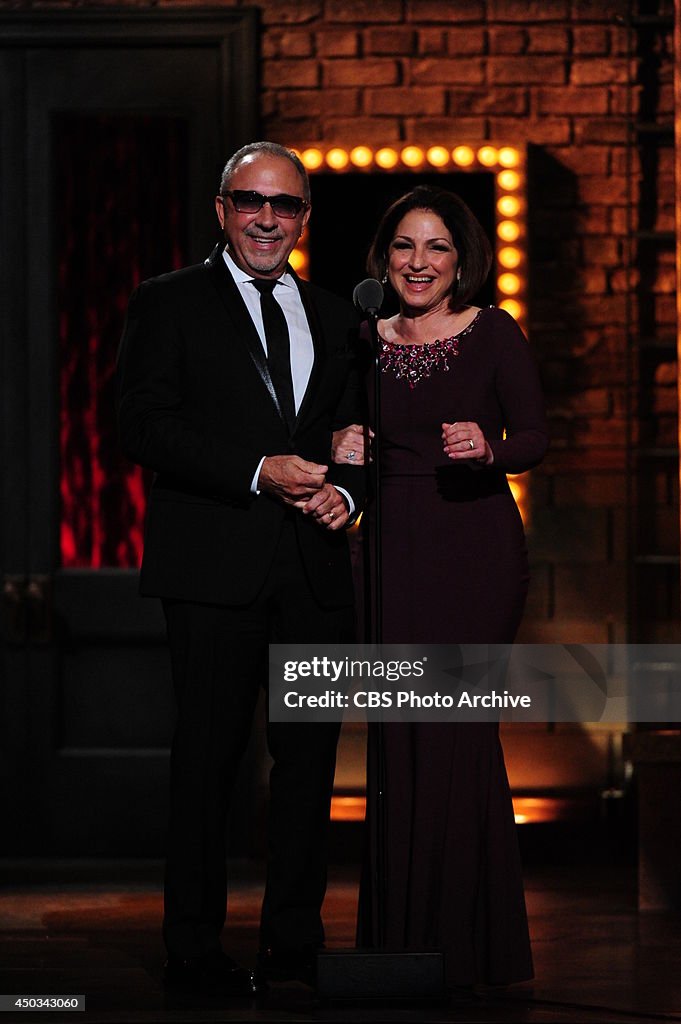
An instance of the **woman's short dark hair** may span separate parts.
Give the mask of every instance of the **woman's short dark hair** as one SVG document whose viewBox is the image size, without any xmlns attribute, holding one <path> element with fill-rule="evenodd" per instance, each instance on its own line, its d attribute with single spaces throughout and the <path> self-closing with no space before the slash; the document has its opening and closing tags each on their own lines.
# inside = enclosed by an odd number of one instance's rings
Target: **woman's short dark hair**
<svg viewBox="0 0 681 1024">
<path fill-rule="evenodd" d="M 439 216 L 451 234 L 458 255 L 461 278 L 453 284 L 450 307 L 454 310 L 468 303 L 483 285 L 489 273 L 493 258 L 491 245 L 480 223 L 466 204 L 456 194 L 440 188 L 429 186 L 418 186 L 394 202 L 385 213 L 378 227 L 368 255 L 367 268 L 372 277 L 383 280 L 387 273 L 389 248 L 400 222 L 406 214 L 413 210 L 431 211 Z"/>
</svg>

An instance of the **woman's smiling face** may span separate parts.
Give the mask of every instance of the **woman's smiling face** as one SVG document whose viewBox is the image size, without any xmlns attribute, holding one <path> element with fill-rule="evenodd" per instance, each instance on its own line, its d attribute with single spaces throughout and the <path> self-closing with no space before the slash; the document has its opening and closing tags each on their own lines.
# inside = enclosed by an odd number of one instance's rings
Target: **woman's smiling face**
<svg viewBox="0 0 681 1024">
<path fill-rule="evenodd" d="M 457 274 L 458 264 L 458 253 L 449 230 L 437 214 L 427 209 L 415 209 L 408 212 L 399 223 L 389 248 L 388 257 L 388 272 L 390 283 L 397 293 L 402 307 L 407 307 L 423 312 L 434 310 L 441 306 L 447 309 Z"/>
</svg>

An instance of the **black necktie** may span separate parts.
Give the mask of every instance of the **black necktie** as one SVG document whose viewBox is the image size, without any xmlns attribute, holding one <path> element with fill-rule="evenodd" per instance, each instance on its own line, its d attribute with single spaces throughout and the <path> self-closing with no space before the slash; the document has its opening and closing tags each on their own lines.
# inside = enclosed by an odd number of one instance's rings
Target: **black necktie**
<svg viewBox="0 0 681 1024">
<path fill-rule="evenodd" d="M 285 316 L 281 307 L 272 294 L 277 281 L 254 278 L 253 283 L 261 296 L 261 309 L 268 353 L 267 358 L 270 374 L 282 413 L 289 430 L 292 430 L 296 419 L 293 386 L 291 374 L 289 334 Z"/>
</svg>

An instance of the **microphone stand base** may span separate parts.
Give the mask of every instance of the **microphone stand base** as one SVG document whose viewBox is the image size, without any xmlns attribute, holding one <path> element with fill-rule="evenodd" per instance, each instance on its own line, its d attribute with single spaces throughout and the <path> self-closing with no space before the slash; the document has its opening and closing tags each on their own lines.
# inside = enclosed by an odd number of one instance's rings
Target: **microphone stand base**
<svg viewBox="0 0 681 1024">
<path fill-rule="evenodd" d="M 442 953 L 429 951 L 422 952 L 354 949 L 340 949 L 319 953 L 317 959 L 317 990 L 320 998 L 330 1000 L 381 1000 L 444 1001 L 447 997 L 444 981 L 444 957 Z"/>
</svg>

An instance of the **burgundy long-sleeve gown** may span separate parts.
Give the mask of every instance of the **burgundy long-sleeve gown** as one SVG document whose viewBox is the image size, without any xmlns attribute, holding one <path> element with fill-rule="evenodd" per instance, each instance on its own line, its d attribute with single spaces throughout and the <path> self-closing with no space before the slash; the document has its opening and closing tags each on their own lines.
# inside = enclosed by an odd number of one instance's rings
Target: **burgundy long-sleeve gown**
<svg viewBox="0 0 681 1024">
<path fill-rule="evenodd" d="M 522 616 L 529 576 L 522 523 L 505 475 L 524 471 L 541 461 L 547 442 L 543 400 L 536 367 L 528 344 L 514 320 L 500 309 L 486 308 L 458 336 L 423 347 L 384 344 L 382 359 L 382 468 L 383 640 L 387 643 L 512 643 Z M 365 946 L 379 945 L 376 878 L 379 820 L 384 822 L 386 880 L 383 945 L 389 949 L 444 949 L 447 984 L 457 986 L 477 983 L 504 984 L 532 977 L 532 964 L 516 831 L 503 755 L 496 724 L 390 723 L 383 725 L 385 792 L 383 807 L 378 805 L 375 731 L 370 730 L 368 785 L 368 853 L 361 890 L 358 943 Z M 477 421 L 494 452 L 494 464 L 482 467 L 451 462 L 442 451 L 441 423 Z"/>
</svg>

